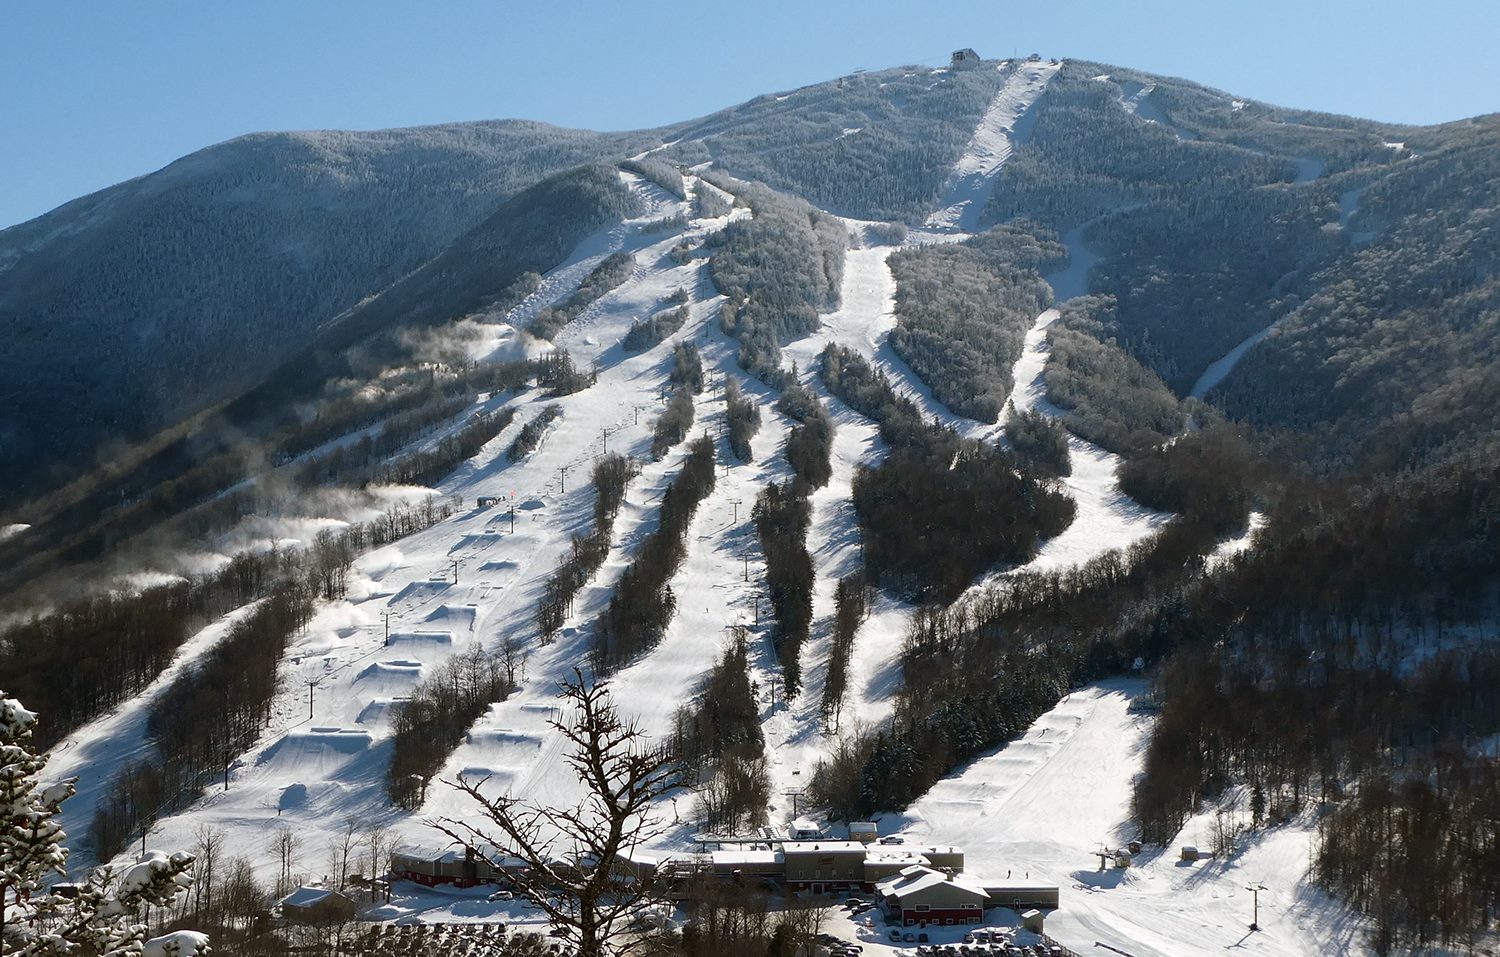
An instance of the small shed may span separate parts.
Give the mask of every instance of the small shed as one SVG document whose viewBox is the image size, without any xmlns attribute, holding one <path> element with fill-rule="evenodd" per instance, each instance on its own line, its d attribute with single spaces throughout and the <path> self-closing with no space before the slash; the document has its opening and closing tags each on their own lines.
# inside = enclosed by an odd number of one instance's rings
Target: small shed
<svg viewBox="0 0 1500 957">
<path fill-rule="evenodd" d="M 849 829 L 849 835 L 850 839 L 866 844 L 871 844 L 878 840 L 878 828 L 876 822 L 864 821 L 850 822 Z"/>
<path fill-rule="evenodd" d="M 1188 862 L 1196 862 L 1203 856 L 1197 847 L 1188 845 L 1190 846 L 1182 846 L 1180 852 L 1180 860 Z"/>
<path fill-rule="evenodd" d="M 1029 909 L 1020 915 L 1021 917 L 1022 927 L 1026 930 L 1040 935 L 1044 933 L 1044 920 L 1045 916 L 1042 911 L 1035 909 Z"/>
<path fill-rule="evenodd" d="M 791 823 L 790 832 L 792 841 L 814 841 L 823 837 L 823 830 L 816 822 L 806 818 L 798 818 Z"/>
<path fill-rule="evenodd" d="M 282 917 L 292 922 L 310 924 L 328 923 L 353 919 L 358 909 L 356 902 L 335 889 L 322 887 L 301 886 L 280 901 Z"/>
</svg>

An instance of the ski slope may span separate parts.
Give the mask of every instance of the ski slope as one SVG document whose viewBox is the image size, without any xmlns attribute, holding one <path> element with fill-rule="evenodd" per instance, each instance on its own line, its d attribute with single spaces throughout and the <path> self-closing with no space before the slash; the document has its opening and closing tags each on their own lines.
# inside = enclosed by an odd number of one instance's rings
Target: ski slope
<svg viewBox="0 0 1500 957">
<path fill-rule="evenodd" d="M 1000 68 L 1010 70 L 1001 88 L 986 110 L 964 151 L 948 177 L 939 209 L 927 217 L 928 227 L 972 232 L 977 229 L 982 212 L 994 187 L 996 176 L 1017 145 L 1025 141 L 1029 127 L 1029 111 L 1060 67 L 1060 63 L 1039 61 L 1003 64 Z"/>
<path fill-rule="evenodd" d="M 859 529 L 849 500 L 854 475 L 887 453 L 875 424 L 829 396 L 816 379 L 817 356 L 829 342 L 855 349 L 889 374 L 896 388 L 969 437 L 995 441 L 1000 428 L 953 415 L 890 349 L 896 287 L 887 262 L 893 246 L 855 246 L 846 253 L 841 303 L 811 336 L 785 346 L 783 358 L 824 401 L 836 423 L 831 482 L 813 493 L 809 548 L 817 572 L 813 633 L 802 649 L 803 689 L 789 701 L 779 691 L 779 668 L 768 642 L 769 607 L 750 509 L 765 483 L 791 477 L 780 449 L 792 424 L 772 410 L 775 395 L 737 368 L 737 346 L 717 326 L 720 304 L 701 259 L 680 263 L 667 254 L 682 239 L 696 240 L 749 211 L 691 222 L 684 232 L 647 233 L 644 225 L 690 206 L 627 174 L 646 212 L 589 239 L 509 315 L 475 317 L 481 350 L 543 351 L 523 330 L 540 309 L 569 294 L 605 255 L 626 249 L 636 256 L 635 272 L 564 328 L 555 340 L 581 366 L 599 369 L 598 383 L 570 397 L 498 396 L 485 401 L 517 409 L 516 422 L 434 489 L 443 496 L 499 495 L 513 509 L 464 507 L 444 522 L 358 558 L 347 600 L 323 603 L 282 662 L 282 686 L 266 733 L 189 810 L 159 821 L 148 842 L 160 847 L 191 847 L 200 827 L 222 829 L 228 853 L 251 856 L 263 880 L 276 876 L 267 840 L 277 823 L 292 826 L 302 842 L 294 871 L 316 879 L 345 822 L 388 827 L 398 843 L 440 850 L 448 843 L 428 822 L 471 813 L 470 803 L 442 781 L 484 781 L 487 792 L 552 805 L 576 804 L 581 790 L 549 721 L 557 716 L 556 684 L 587 663 L 591 624 L 607 605 L 614 585 L 657 523 L 660 498 L 682 464 L 682 447 L 653 462 L 647 453 L 675 341 L 696 342 L 710 385 L 695 401 L 694 435 L 714 435 L 721 461 L 715 487 L 690 523 L 686 561 L 671 583 L 678 611 L 657 648 L 610 677 L 620 708 L 652 735 L 664 736 L 738 626 L 748 628 L 773 790 L 772 822 L 793 817 L 785 792 L 804 786 L 839 734 L 889 718 L 900 681 L 900 650 L 913 607 L 880 595 L 856 638 L 846 700 L 834 724 L 821 711 L 837 580 L 859 568 Z M 1290 881 L 1261 898 L 1265 933 L 1242 943 L 1249 952 L 1280 955 L 1312 940 L 1335 950 L 1358 928 L 1302 882 L 1310 831 L 1303 824 L 1274 831 L 1233 861 L 1179 869 L 1167 854 L 1146 858 L 1123 879 L 1095 877 L 1093 847 L 1128 837 L 1130 781 L 1138 774 L 1149 722 L 1129 709 L 1141 686 L 1122 681 L 1077 690 L 1015 742 L 956 771 L 907 811 L 882 821 L 882 830 L 965 847 L 970 872 L 998 879 L 1007 872 L 1061 882 L 1065 895 L 1048 931 L 1081 951 L 1098 939 L 1140 957 L 1178 957 L 1236 943 L 1248 879 Z M 481 716 L 451 755 L 414 813 L 389 807 L 384 790 L 394 710 L 416 685 L 458 653 L 510 645 L 523 652 L 519 691 Z M 1119 493 L 1113 455 L 1071 437 L 1068 490 L 1079 506 L 1074 525 L 1044 545 L 1028 569 L 1061 568 L 1137 541 L 1167 520 Z M 67 829 L 81 835 L 110 775 L 145 750 L 144 717 L 155 694 L 224 634 L 233 618 L 205 627 L 147 693 L 82 729 L 53 751 L 53 771 L 81 775 L 80 794 L 68 806 Z M 631 454 L 645 464 L 628 486 L 605 565 L 583 590 L 557 639 L 542 643 L 532 618 L 546 580 L 593 518 L 588 470 L 605 450 Z M 411 893 L 381 913 L 411 919 L 536 919 L 521 906 L 466 894 Z M 1058 312 L 1049 308 L 1028 329 L 1011 397 L 1018 408 L 1060 414 L 1046 399 L 1047 333 Z M 619 338 L 678 288 L 689 291 L 689 320 L 671 339 L 642 354 L 626 354 Z M 760 404 L 763 420 L 748 463 L 733 462 L 722 434 L 726 375 Z M 521 426 L 555 402 L 562 414 L 532 453 L 512 464 L 505 452 Z M 1073 265 L 1049 279 L 1062 298 L 1085 292 L 1089 256 L 1072 233 Z M 663 849 L 685 848 L 694 829 L 690 796 L 664 802 L 660 812 L 676 825 Z M 266 538 L 302 541 L 336 518 L 305 514 Z M 1011 88 L 1010 111 L 1046 85 L 1030 79 Z M 1194 820 L 1182 840 L 1206 845 L 1204 819 Z M 1224 561 L 1242 542 L 1223 546 Z"/>
<path fill-rule="evenodd" d="M 1163 849 L 1146 848 L 1129 869 L 1099 869 L 1099 846 L 1120 847 L 1136 836 L 1129 821 L 1130 792 L 1147 740 L 1151 720 L 1130 707 L 1145 691 L 1140 681 L 1118 680 L 1076 689 L 1016 740 L 942 780 L 902 815 L 881 821 L 881 832 L 900 831 L 910 843 L 951 843 L 965 848 L 966 871 L 987 879 L 1028 879 L 1061 886 L 1060 908 L 1048 916 L 1047 933 L 1080 953 L 1094 953 L 1096 941 L 1138 957 L 1190 957 L 1227 950 L 1270 957 L 1357 953 L 1361 921 L 1307 882 L 1305 875 L 1315 826 L 1306 819 L 1266 831 L 1223 859 L 1187 863 L 1177 860 L 1178 844 L 1210 848 L 1211 814 L 1192 818 L 1174 843 Z M 1260 933 L 1250 933 L 1251 897 L 1245 886 L 1260 882 Z"/>
</svg>

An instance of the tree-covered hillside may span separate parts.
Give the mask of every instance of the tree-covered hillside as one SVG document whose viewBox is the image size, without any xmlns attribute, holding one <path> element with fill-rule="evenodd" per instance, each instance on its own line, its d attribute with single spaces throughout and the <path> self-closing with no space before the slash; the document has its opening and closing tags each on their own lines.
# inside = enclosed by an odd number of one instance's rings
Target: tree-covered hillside
<svg viewBox="0 0 1500 957">
<path fill-rule="evenodd" d="M 430 260 L 522 188 L 573 165 L 627 153 L 655 136 L 565 130 L 532 122 L 508 121 L 374 132 L 265 133 L 243 137 L 192 154 L 155 173 L 95 193 L 0 233 L 0 362 L 7 370 L 0 394 L 0 504 L 39 491 L 94 461 L 98 444 L 140 438 L 246 386 L 326 321 Z"/>
</svg>

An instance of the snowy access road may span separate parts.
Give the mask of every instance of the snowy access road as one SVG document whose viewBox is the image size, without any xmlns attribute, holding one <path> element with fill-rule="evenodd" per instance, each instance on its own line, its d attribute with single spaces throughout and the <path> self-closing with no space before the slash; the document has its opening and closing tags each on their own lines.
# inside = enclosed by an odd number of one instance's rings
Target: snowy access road
<svg viewBox="0 0 1500 957">
<path fill-rule="evenodd" d="M 989 106 L 945 184 L 941 208 L 927 217 L 926 226 L 972 232 L 978 227 L 980 217 L 994 187 L 996 176 L 1018 143 L 1023 143 L 1028 135 L 1031 108 L 1062 64 L 1045 62 L 1013 62 L 1000 68 L 1011 71 Z"/>
</svg>

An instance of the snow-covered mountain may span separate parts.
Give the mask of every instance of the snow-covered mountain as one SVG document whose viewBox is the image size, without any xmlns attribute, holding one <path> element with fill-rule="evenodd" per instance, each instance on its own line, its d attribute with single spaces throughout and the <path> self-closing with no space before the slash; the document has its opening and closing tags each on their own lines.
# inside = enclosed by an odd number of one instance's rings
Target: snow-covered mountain
<svg viewBox="0 0 1500 957">
<path fill-rule="evenodd" d="M 1416 768 L 1443 742 L 1493 735 L 1480 702 L 1494 620 L 1497 276 L 1495 118 L 1417 130 L 1278 109 L 1173 80 L 1085 62 L 1032 60 L 881 70 L 775 95 L 660 131 L 602 135 L 503 122 L 373 134 L 268 134 L 224 144 L 0 234 L 0 315 L 16 322 L 3 359 L 23 371 L 0 427 L 13 472 L 58 463 L 0 503 L 6 609 L 42 613 L 0 631 L 0 685 L 56 719 L 49 771 L 81 777 L 64 819 L 81 858 L 111 856 L 146 829 L 160 846 L 189 846 L 206 826 L 267 881 L 278 874 L 267 833 L 294 827 L 311 876 L 352 821 L 422 847 L 438 841 L 427 820 L 468 810 L 446 780 L 486 780 L 495 793 L 560 806 L 581 795 L 552 720 L 557 684 L 579 666 L 603 670 L 606 623 L 667 534 L 681 534 L 681 558 L 664 571 L 664 624 L 609 674 L 616 699 L 655 738 L 671 739 L 735 635 L 746 635 L 770 824 L 789 822 L 795 793 L 879 817 L 881 833 L 965 847 L 969 872 L 1032 878 L 1064 889 L 1048 932 L 1079 950 L 1096 940 L 1138 957 L 1190 955 L 1244 941 L 1249 882 L 1264 881 L 1258 953 L 1345 952 L 1363 939 L 1373 907 L 1332 875 L 1318 825 L 1359 805 L 1341 789 L 1395 748 Z M 394 802 L 402 709 L 481 659 L 508 673 L 501 690 L 430 725 L 431 783 Z M 1350 731 L 1344 701 L 1410 686 L 1430 695 L 1440 680 L 1460 681 L 1470 704 L 1434 720 L 1402 710 L 1375 743 Z M 714 452 L 714 481 L 688 513 L 667 514 L 703 434 Z M 1226 735 L 1243 725 L 1308 724 L 1284 752 Z M 701 810 L 686 793 L 661 810 L 681 820 L 660 851 L 687 849 Z M 468 917 L 519 912 L 517 905 L 416 899 L 408 908 Z M 1127 872 L 1098 869 L 1096 850 L 1146 836 L 1148 849 Z M 632 459 L 608 524 L 597 507 L 610 454 Z M 1176 845 L 1220 846 L 1218 861 L 1180 864 Z M 98 470 L 76 469 L 102 437 L 121 442 Z M 555 628 L 537 612 L 577 572 Z M 805 519 L 767 532 L 779 494 Z M 199 729 L 181 716 L 223 696 Z"/>
</svg>

